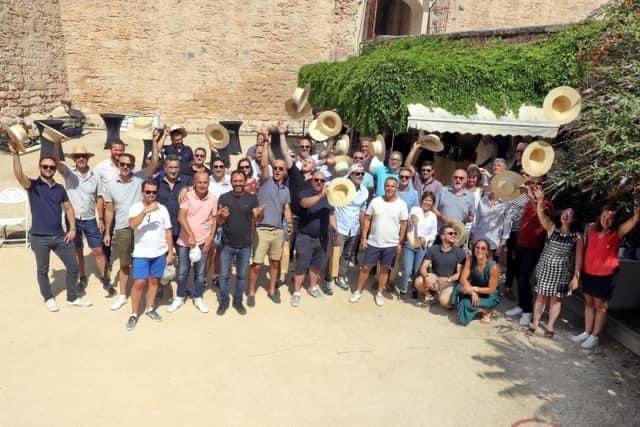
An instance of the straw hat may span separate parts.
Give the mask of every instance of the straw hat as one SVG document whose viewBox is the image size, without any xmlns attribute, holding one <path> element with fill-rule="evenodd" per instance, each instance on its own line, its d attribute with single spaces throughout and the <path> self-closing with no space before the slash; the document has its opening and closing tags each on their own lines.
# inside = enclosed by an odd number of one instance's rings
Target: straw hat
<svg viewBox="0 0 640 427">
<path fill-rule="evenodd" d="M 321 132 L 318 128 L 318 120 L 316 119 L 309 124 L 308 132 L 312 139 L 316 141 L 321 142 L 325 141 L 330 137 Z"/>
<path fill-rule="evenodd" d="M 522 155 L 522 165 L 525 172 L 531 176 L 536 177 L 546 174 L 551 168 L 554 162 L 555 154 L 552 146 L 545 141 L 539 140 L 531 143 L 527 146 Z"/>
<path fill-rule="evenodd" d="M 457 233 L 457 238 L 455 244 L 457 246 L 461 246 L 464 244 L 466 237 L 466 228 L 464 224 L 460 221 L 458 220 L 453 220 L 453 224 L 451 225 Z"/>
<path fill-rule="evenodd" d="M 84 145 L 80 144 L 81 145 L 76 145 L 73 149 L 72 153 L 66 155 L 69 157 L 73 158 L 77 155 L 85 155 L 90 158 L 94 156 L 94 153 L 88 151 L 86 147 Z"/>
<path fill-rule="evenodd" d="M 344 155 L 340 155 L 335 157 L 336 163 L 334 168 L 337 175 L 344 175 L 348 173 L 353 161 L 351 157 Z"/>
<path fill-rule="evenodd" d="M 582 104 L 581 97 L 578 91 L 573 88 L 566 86 L 561 86 L 553 89 L 548 93 L 544 100 L 543 107 L 543 111 L 546 119 L 555 124 L 562 125 L 569 123 L 575 120 L 580 113 Z"/>
<path fill-rule="evenodd" d="M 65 118 L 69 116 L 68 115 L 64 107 L 65 106 L 59 106 L 55 108 L 54 108 L 50 114 L 51 117 L 55 119 Z"/>
<path fill-rule="evenodd" d="M 421 134 L 419 138 L 418 142 L 423 149 L 434 152 L 440 152 L 444 150 L 444 145 L 438 136 L 434 134 L 426 134 L 428 135 Z"/>
<path fill-rule="evenodd" d="M 230 136 L 228 130 L 223 126 L 217 123 L 213 123 L 206 126 L 204 133 L 209 143 L 210 147 L 213 147 L 217 149 L 221 149 L 227 147 L 230 142 Z"/>
<path fill-rule="evenodd" d="M 349 151 L 350 145 L 350 141 L 349 136 L 345 134 L 346 135 L 343 135 L 336 141 L 335 145 L 335 149 L 336 153 L 341 154 L 347 154 Z"/>
<path fill-rule="evenodd" d="M 380 134 L 378 134 L 375 140 L 371 143 L 374 151 L 374 155 L 382 162 L 384 161 L 386 153 L 386 144 L 384 136 Z"/>
<path fill-rule="evenodd" d="M 164 269 L 163 274 L 160 280 L 160 284 L 163 285 L 167 285 L 173 280 L 176 278 L 176 270 L 174 266 L 169 264 L 167 264 Z"/>
<path fill-rule="evenodd" d="M 491 188 L 498 198 L 502 200 L 513 200 L 521 195 L 520 188 L 523 184 L 524 180 L 522 176 L 512 171 L 505 171 L 494 176 L 491 181 Z"/>
<path fill-rule="evenodd" d="M 303 88 L 297 87 L 294 91 L 292 98 L 296 105 L 297 109 L 297 113 L 301 113 L 306 107 L 310 91 L 310 85 L 308 84 Z"/>
<path fill-rule="evenodd" d="M 169 129 L 169 135 L 170 135 L 174 132 L 178 131 L 182 134 L 183 138 L 187 136 L 187 132 L 185 128 L 183 126 L 177 125 L 172 125 Z"/>
<path fill-rule="evenodd" d="M 140 116 L 133 119 L 131 127 L 127 131 L 126 136 L 132 139 L 143 140 L 151 140 L 153 132 L 153 117 Z"/>
<path fill-rule="evenodd" d="M 307 117 L 311 116 L 312 108 L 310 104 L 308 103 L 305 104 L 301 111 L 298 111 L 298 105 L 293 98 L 290 98 L 285 101 L 285 110 L 288 116 L 294 119 L 298 120 Z"/>
<path fill-rule="evenodd" d="M 22 152 L 26 151 L 24 144 L 28 139 L 28 134 L 24 127 L 20 124 L 16 124 L 6 129 L 8 135 L 12 143 L 14 144 L 16 151 Z"/>
<path fill-rule="evenodd" d="M 318 130 L 329 137 L 338 135 L 342 129 L 342 120 L 336 112 L 332 111 L 324 111 L 318 116 L 317 121 L 317 126 Z"/>
<path fill-rule="evenodd" d="M 336 178 L 331 180 L 327 187 L 327 198 L 330 205 L 334 207 L 343 207 L 350 203 L 356 197 L 356 190 L 352 180 L 345 178 Z"/>
<path fill-rule="evenodd" d="M 42 137 L 49 141 L 57 144 L 62 142 L 67 139 L 67 136 L 63 134 L 51 127 L 41 122 L 43 128 L 42 133 Z"/>
</svg>

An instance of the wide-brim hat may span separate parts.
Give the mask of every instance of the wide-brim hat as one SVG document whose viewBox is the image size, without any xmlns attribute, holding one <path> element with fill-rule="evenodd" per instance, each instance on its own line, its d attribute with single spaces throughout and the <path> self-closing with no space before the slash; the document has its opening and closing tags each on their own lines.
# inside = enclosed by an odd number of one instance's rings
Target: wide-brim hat
<svg viewBox="0 0 640 427">
<path fill-rule="evenodd" d="M 59 119 L 68 117 L 67 111 L 66 110 L 64 106 L 58 106 L 51 111 L 50 116 L 55 119 Z"/>
<path fill-rule="evenodd" d="M 336 162 L 334 168 L 337 175 L 344 175 L 348 173 L 350 168 L 353 163 L 353 159 L 351 157 L 344 155 L 340 155 L 335 157 Z"/>
<path fill-rule="evenodd" d="M 522 155 L 522 162 L 523 170 L 529 175 L 535 177 L 541 176 L 547 173 L 551 168 L 553 164 L 555 156 L 555 153 L 552 146 L 545 141 L 539 140 L 531 143 L 527 146 Z"/>
<path fill-rule="evenodd" d="M 330 137 L 338 135 L 342 129 L 342 120 L 336 112 L 332 111 L 324 111 L 318 116 L 317 121 L 317 126 L 319 131 L 326 135 Z"/>
<path fill-rule="evenodd" d="M 294 91 L 292 98 L 296 105 L 297 113 L 301 113 L 306 107 L 308 99 L 310 92 L 310 85 L 308 84 L 303 88 L 297 87 Z"/>
<path fill-rule="evenodd" d="M 553 89 L 548 93 L 544 100 L 543 107 L 543 112 L 546 119 L 555 124 L 562 125 L 572 122 L 579 116 L 582 105 L 582 101 L 580 93 L 574 88 L 567 86 L 561 86 Z"/>
<path fill-rule="evenodd" d="M 491 184 L 491 189 L 498 198 L 502 200 L 511 200 L 515 199 L 521 195 L 520 188 L 524 183 L 524 178 L 520 175 L 511 171 L 505 171 L 492 177 Z"/>
<path fill-rule="evenodd" d="M 174 266 L 170 264 L 167 264 L 164 269 L 163 274 L 160 280 L 160 284 L 163 285 L 167 285 L 173 280 L 176 278 L 176 270 Z"/>
<path fill-rule="evenodd" d="M 302 109 L 302 110 L 298 111 L 298 105 L 293 98 L 290 98 L 285 101 L 285 110 L 288 116 L 294 119 L 298 120 L 307 117 L 311 116 L 312 108 L 310 104 L 306 103 Z"/>
<path fill-rule="evenodd" d="M 205 135 L 209 143 L 210 147 L 214 147 L 217 149 L 222 149 L 228 146 L 230 142 L 230 135 L 227 129 L 223 126 L 217 123 L 213 123 L 206 126 L 205 131 Z"/>
<path fill-rule="evenodd" d="M 374 155 L 382 162 L 384 161 L 386 154 L 386 144 L 384 136 L 380 134 L 376 135 L 376 139 L 371 142 L 372 148 L 373 146 Z"/>
<path fill-rule="evenodd" d="M 314 119 L 309 125 L 308 132 L 311 138 L 316 141 L 321 142 L 325 141 L 330 137 L 321 132 L 318 128 L 318 119 Z"/>
<path fill-rule="evenodd" d="M 175 132 L 179 132 L 182 134 L 183 138 L 187 136 L 187 132 L 185 128 L 183 126 L 177 125 L 172 125 L 169 129 L 169 135 L 170 135 Z"/>
<path fill-rule="evenodd" d="M 24 144 L 28 139 L 28 134 L 25 128 L 21 124 L 16 124 L 6 129 L 6 130 L 11 142 L 14 144 L 16 151 L 22 152 L 26 151 Z"/>
<path fill-rule="evenodd" d="M 349 152 L 350 146 L 350 141 L 349 136 L 345 134 L 346 135 L 343 135 L 336 141 L 335 146 L 335 152 L 338 154 L 346 154 Z"/>
<path fill-rule="evenodd" d="M 432 134 L 428 134 L 426 135 L 420 135 L 418 142 L 423 149 L 434 152 L 440 152 L 444 150 L 444 145 L 440 139 L 438 135 Z"/>
<path fill-rule="evenodd" d="M 93 157 L 95 153 L 89 152 L 88 151 L 85 145 L 79 144 L 81 145 L 76 145 L 73 149 L 72 153 L 68 154 L 65 155 L 68 157 L 73 158 L 78 155 L 85 155 L 88 157 Z"/>
<path fill-rule="evenodd" d="M 329 204 L 334 207 L 343 207 L 350 203 L 355 197 L 357 192 L 355 186 L 351 180 L 346 178 L 336 178 L 331 180 L 327 187 L 327 199 Z"/>
<path fill-rule="evenodd" d="M 457 232 L 457 236 L 455 244 L 457 246 L 462 246 L 464 243 L 466 239 L 466 233 L 467 231 L 465 226 L 461 221 L 457 220 L 453 220 L 453 222 L 451 226 Z"/>
<path fill-rule="evenodd" d="M 41 122 L 43 128 L 41 136 L 49 141 L 57 144 L 62 142 L 67 139 L 67 136 L 58 131 L 51 127 Z"/>
<path fill-rule="evenodd" d="M 143 140 L 151 140 L 153 136 L 153 117 L 148 117 L 143 116 L 139 117 L 135 117 L 132 122 L 131 125 L 127 130 L 126 136 L 132 139 Z"/>
</svg>

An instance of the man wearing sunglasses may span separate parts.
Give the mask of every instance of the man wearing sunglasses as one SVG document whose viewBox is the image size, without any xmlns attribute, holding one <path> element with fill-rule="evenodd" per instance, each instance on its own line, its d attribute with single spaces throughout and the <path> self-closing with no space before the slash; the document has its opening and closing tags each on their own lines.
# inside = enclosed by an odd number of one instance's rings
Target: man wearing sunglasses
<svg viewBox="0 0 640 427">
<path fill-rule="evenodd" d="M 173 241 L 169 213 L 163 205 L 157 202 L 158 186 L 154 180 L 146 180 L 141 185 L 141 200 L 134 203 L 130 206 L 127 217 L 130 227 L 133 231 L 134 237 L 133 262 L 133 285 L 131 291 L 131 313 L 126 326 L 127 330 L 132 330 L 136 326 L 144 289 L 146 284 L 149 284 L 145 297 L 145 314 L 154 321 L 162 321 L 154 306 L 156 293 L 166 264 L 173 264 Z"/>
<path fill-rule="evenodd" d="M 102 248 L 103 242 L 104 220 L 96 216 L 97 210 L 102 216 L 102 199 L 97 198 L 102 186 L 99 176 L 88 166 L 88 159 L 94 155 L 82 145 L 75 147 L 73 152 L 70 156 L 74 162 L 74 167 L 69 167 L 58 158 L 59 150 L 54 150 L 54 157 L 57 167 L 65 181 L 65 185 L 69 199 L 74 209 L 76 220 L 76 235 L 74 241 L 75 251 L 79 266 L 79 290 L 85 288 L 87 284 L 83 251 L 83 233 L 91 250 L 95 257 L 99 275 L 104 289 L 110 297 L 116 293 L 105 273 L 106 259 Z M 98 203 L 100 203 L 99 209 L 96 209 Z"/>
<path fill-rule="evenodd" d="M 208 176 L 211 175 L 211 170 L 207 167 L 205 163 L 207 154 L 205 148 L 199 147 L 194 150 L 194 157 L 189 174 L 189 176 L 193 176 L 196 172 L 206 172 Z"/>
<path fill-rule="evenodd" d="M 420 268 L 420 275 L 415 280 L 415 285 L 416 291 L 425 295 L 425 301 L 433 301 L 435 293 L 438 297 L 437 301 L 442 307 L 451 308 L 450 299 L 453 288 L 458 281 L 466 258 L 465 251 L 461 248 L 454 245 L 457 239 L 457 232 L 452 226 L 443 226 L 440 231 L 440 235 L 441 243 L 432 246 L 425 257 Z"/>
<path fill-rule="evenodd" d="M 399 178 L 398 185 L 398 197 L 403 200 L 406 204 L 409 211 L 413 208 L 419 206 L 418 192 L 412 187 L 411 182 L 414 174 L 410 168 L 406 167 L 402 167 L 400 170 L 398 178 Z"/>
<path fill-rule="evenodd" d="M 13 171 L 17 181 L 27 191 L 32 218 L 32 225 L 30 231 L 31 248 L 35 254 L 37 271 L 37 278 L 41 294 L 49 311 L 55 312 L 59 310 L 53 295 L 49 278 L 49 265 L 50 253 L 54 252 L 62 261 L 66 269 L 67 306 L 87 307 L 92 306 L 90 302 L 78 297 L 78 264 L 74 254 L 73 242 L 76 234 L 74 210 L 63 187 L 55 182 L 53 178 L 56 170 L 56 160 L 50 157 L 42 157 L 39 162 L 40 177 L 33 179 L 27 177 L 23 172 L 19 154 L 11 143 L 9 148 L 13 158 Z M 62 227 L 61 218 L 63 209 L 69 225 L 66 235 Z"/>
<path fill-rule="evenodd" d="M 434 194 L 438 194 L 442 186 L 441 182 L 434 178 L 435 170 L 432 162 L 428 160 L 423 161 L 420 166 L 419 170 L 416 171 L 413 165 L 416 157 L 421 148 L 420 143 L 416 141 L 407 157 L 405 164 L 413 172 L 413 184 L 418 194 L 418 200 L 421 200 L 422 196 L 425 192 L 431 192 Z"/>
<path fill-rule="evenodd" d="M 366 171 L 366 166 L 363 177 L 362 183 L 368 191 L 371 197 L 373 195 L 374 187 L 374 181 L 373 177 L 370 173 Z M 352 153 L 353 164 L 359 164 L 364 167 L 365 163 L 368 158 L 364 151 L 356 151 Z"/>
<path fill-rule="evenodd" d="M 466 189 L 467 173 L 464 169 L 458 169 L 454 171 L 451 185 L 444 187 L 436 194 L 436 202 L 434 206 L 434 211 L 438 218 L 438 227 L 441 228 L 445 225 L 452 225 L 455 219 L 464 223 L 468 223 L 473 220 L 475 213 L 475 197 L 473 193 Z"/>
</svg>

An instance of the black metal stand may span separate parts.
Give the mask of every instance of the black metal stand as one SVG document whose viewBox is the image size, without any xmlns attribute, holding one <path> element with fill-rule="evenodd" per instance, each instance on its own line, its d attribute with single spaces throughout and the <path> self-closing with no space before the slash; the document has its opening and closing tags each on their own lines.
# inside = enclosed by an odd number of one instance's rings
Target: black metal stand
<svg viewBox="0 0 640 427">
<path fill-rule="evenodd" d="M 120 140 L 120 127 L 126 115 L 118 114 L 105 113 L 100 115 L 104 122 L 107 132 L 106 143 L 105 141 L 104 149 L 111 149 L 111 142 L 115 140 Z"/>
</svg>

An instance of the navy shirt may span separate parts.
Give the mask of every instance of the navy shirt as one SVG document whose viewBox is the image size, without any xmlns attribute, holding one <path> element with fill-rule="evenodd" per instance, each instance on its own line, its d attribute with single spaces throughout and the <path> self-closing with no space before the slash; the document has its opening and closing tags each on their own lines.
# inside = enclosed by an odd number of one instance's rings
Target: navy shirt
<svg viewBox="0 0 640 427">
<path fill-rule="evenodd" d="M 164 152 L 164 157 L 171 155 L 177 156 L 180 160 L 180 173 L 186 175 L 193 174 L 192 170 L 191 165 L 194 158 L 192 149 L 188 146 L 183 144 L 183 146 L 179 151 L 171 145 L 166 146 L 163 148 Z"/>
<path fill-rule="evenodd" d="M 327 237 L 329 230 L 329 215 L 333 212 L 334 208 L 328 204 L 327 199 L 325 195 L 320 201 L 310 208 L 304 208 L 300 207 L 300 217 L 298 223 L 298 232 L 309 235 L 313 237 Z M 313 196 L 317 193 L 312 189 L 308 189 L 300 192 L 299 196 L 299 200 Z"/>
<path fill-rule="evenodd" d="M 311 180 L 305 180 L 304 176 L 294 163 L 288 171 L 288 184 L 290 192 L 291 208 L 294 214 L 300 215 L 300 205 L 299 207 L 300 193 L 304 190 L 311 189 Z"/>
<path fill-rule="evenodd" d="M 192 181 L 191 177 L 183 175 L 178 175 L 172 189 L 164 176 L 156 178 L 155 180 L 158 185 L 157 201 L 166 207 L 169 213 L 172 226 L 172 233 L 175 237 L 180 234 L 180 225 L 177 218 L 180 205 L 178 198 L 180 191 L 185 187 L 192 186 Z"/>
<path fill-rule="evenodd" d="M 66 190 L 59 184 L 55 182 L 51 188 L 43 179 L 39 178 L 29 180 L 31 184 L 27 191 L 30 204 L 32 219 L 31 233 L 34 235 L 47 236 L 54 236 L 64 234 L 61 218 L 62 216 L 62 203 L 67 202 L 68 198 Z"/>
</svg>

